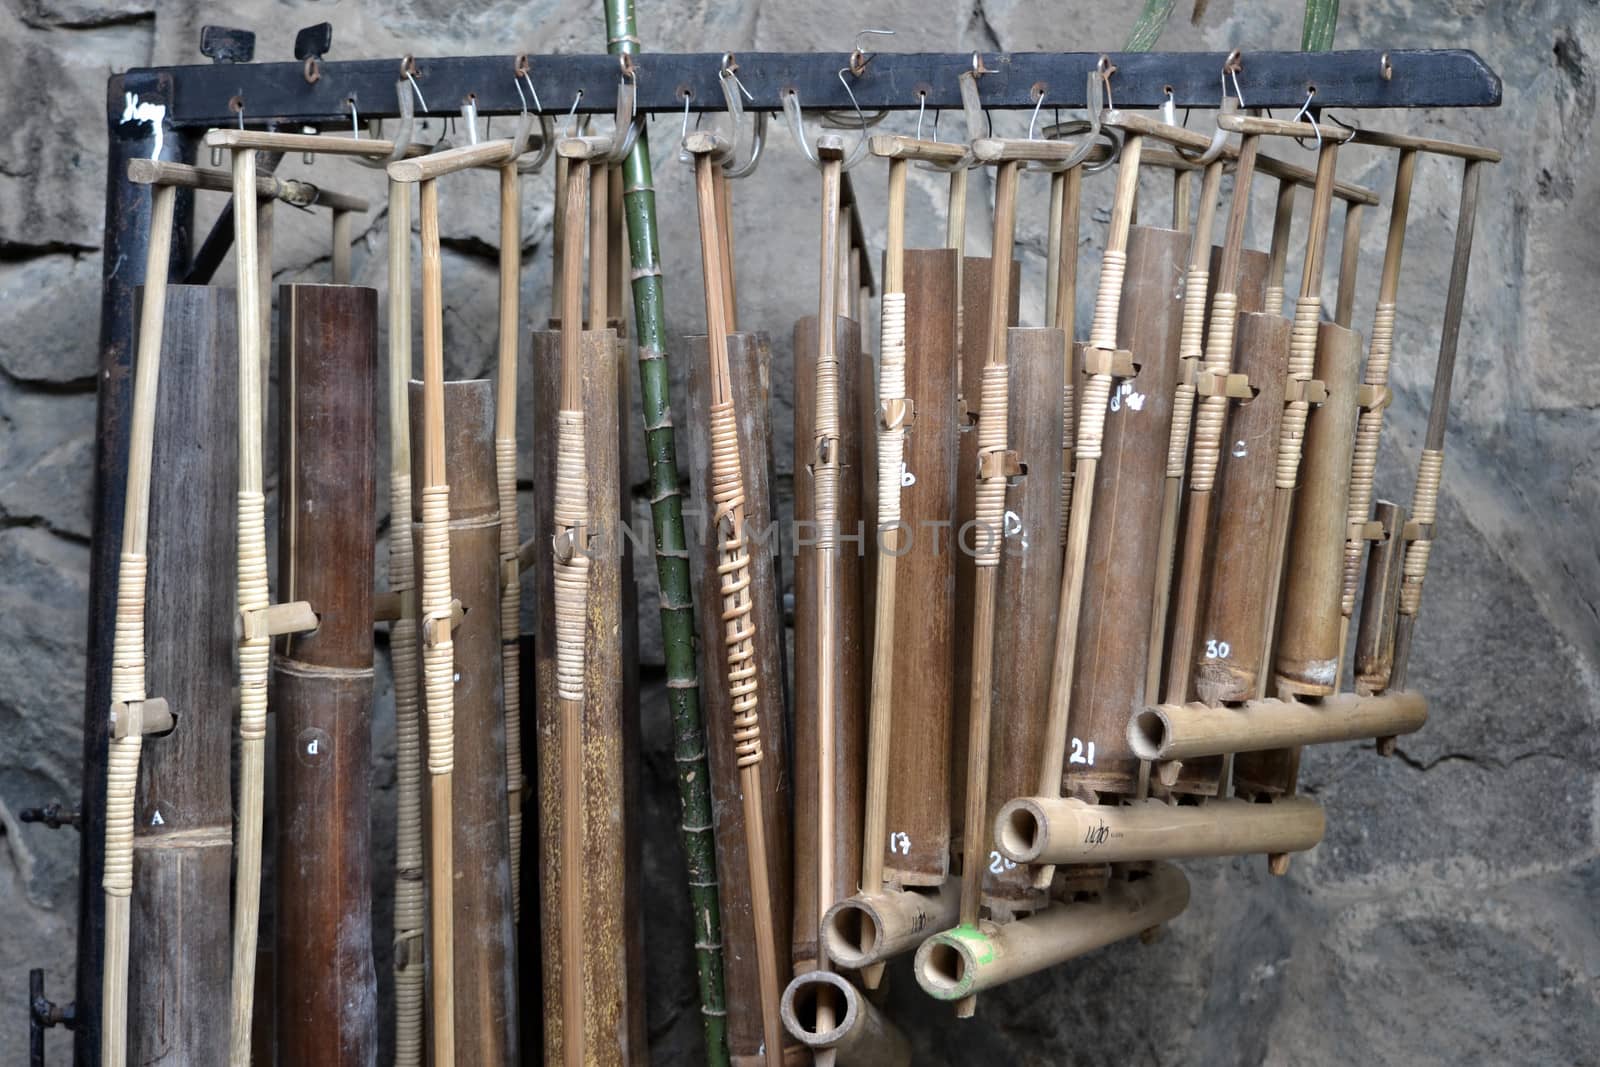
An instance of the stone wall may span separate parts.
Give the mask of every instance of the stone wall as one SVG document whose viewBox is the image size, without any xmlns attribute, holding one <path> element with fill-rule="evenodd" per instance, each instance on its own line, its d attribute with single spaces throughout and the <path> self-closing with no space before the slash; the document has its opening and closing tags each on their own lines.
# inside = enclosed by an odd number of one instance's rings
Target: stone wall
<svg viewBox="0 0 1600 1067">
<path fill-rule="evenodd" d="M 1360 744 L 1309 753 L 1302 785 L 1328 807 L 1328 840 L 1275 880 L 1258 859 L 1189 863 L 1194 903 L 1154 946 L 1120 945 L 984 999 L 977 1021 L 958 1025 L 927 1009 L 908 972 L 894 971 L 892 1003 L 920 1021 L 917 1062 L 1254 1063 L 1592 1062 L 1600 1043 L 1600 871 L 1596 842 L 1600 556 L 1596 550 L 1600 378 L 1584 371 L 1599 324 L 1595 101 L 1600 9 L 1591 1 L 1386 0 L 1344 6 L 1341 47 L 1471 46 L 1505 77 L 1505 105 L 1497 112 L 1382 117 L 1413 131 L 1500 145 L 1507 160 L 1485 177 L 1452 416 L 1441 527 L 1411 679 L 1432 697 L 1432 721 L 1387 761 Z M 333 58 L 597 50 L 603 41 L 596 5 L 382 0 L 379 4 L 263 2 L 238 11 L 180 0 L 6 0 L 0 55 L 9 111 L 0 141 L 0 757 L 0 1049 L 21 1051 L 27 967 L 45 966 L 53 995 L 70 998 L 77 845 L 72 833 L 18 823 L 19 808 L 77 797 L 104 170 L 103 83 L 114 69 L 196 61 L 199 26 L 213 21 L 257 30 L 260 60 L 289 59 L 293 28 L 326 18 L 335 25 Z M 650 3 L 638 12 L 648 50 L 848 49 L 855 28 L 894 27 L 893 50 L 1106 48 L 1122 41 L 1138 6 L 981 0 Z M 784 133 L 776 130 L 757 176 L 737 186 L 741 318 L 774 337 L 780 488 L 789 491 L 793 320 L 813 310 L 815 179 Z M 1380 492 L 1405 500 L 1421 436 L 1451 245 L 1457 170 L 1423 162 L 1413 206 Z M 650 929 L 651 1035 L 661 1062 L 693 1062 L 698 1038 L 665 709 L 654 684 L 644 704 L 647 870 L 654 886 Z M 446 195 L 447 341 L 454 374 L 481 374 L 493 360 L 493 179 L 465 178 Z M 688 171 L 671 160 L 677 120 L 653 123 L 672 330 L 680 335 L 701 329 Z M 1197 27 L 1180 14 L 1161 44 L 1171 49 L 1295 47 L 1299 2 L 1213 0 Z M 278 213 L 278 281 L 323 280 L 328 269 L 325 225 L 293 211 Z M 525 320 L 541 317 L 549 291 L 550 197 L 531 186 L 525 197 Z M 1043 215 L 1025 197 L 1018 245 L 1028 273 L 1023 319 L 1039 321 Z M 382 285 L 386 226 L 380 209 L 357 228 L 356 280 Z M 936 181 L 913 171 L 911 241 L 934 240 L 941 226 Z M 1358 327 L 1370 321 L 1385 212 L 1371 213 L 1364 239 Z M 1342 171 L 1388 194 L 1394 162 L 1386 154 L 1347 150 Z M 324 158 L 316 180 L 383 199 L 379 176 Z M 882 247 L 883 182 L 864 169 L 860 188 L 871 238 Z M 659 656 L 648 561 L 640 560 L 647 678 Z M 392 762 L 378 757 L 379 821 L 392 818 Z M 1110 189 L 1091 182 L 1088 218 L 1104 222 Z M 972 248 L 985 250 L 987 218 L 974 207 Z M 392 723 L 378 722 L 377 752 L 392 751 Z M 1099 235 L 1091 225 L 1083 252 L 1091 273 Z M 200 206 L 200 233 L 218 210 L 214 197 Z M 996 129 L 1020 132 L 1018 116 L 996 115 Z M 1265 200 L 1255 210 L 1254 239 L 1264 238 Z M 52 1036 L 52 1062 L 60 1062 L 67 1039 Z"/>
</svg>

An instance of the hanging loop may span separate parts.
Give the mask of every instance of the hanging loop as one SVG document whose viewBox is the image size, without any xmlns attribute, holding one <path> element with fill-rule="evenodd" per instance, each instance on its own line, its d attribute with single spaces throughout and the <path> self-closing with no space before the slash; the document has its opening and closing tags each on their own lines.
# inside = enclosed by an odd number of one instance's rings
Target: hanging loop
<svg viewBox="0 0 1600 1067">
<path fill-rule="evenodd" d="M 749 158 L 743 163 L 737 162 L 745 99 L 754 100 L 737 76 L 737 65 L 731 53 L 725 54 L 723 66 L 718 77 L 732 122 L 733 149 L 721 165 L 727 178 L 735 179 L 747 177 L 757 169 L 764 148 L 767 113 L 760 111 L 756 112 L 752 121 L 751 149 Z"/>
</svg>

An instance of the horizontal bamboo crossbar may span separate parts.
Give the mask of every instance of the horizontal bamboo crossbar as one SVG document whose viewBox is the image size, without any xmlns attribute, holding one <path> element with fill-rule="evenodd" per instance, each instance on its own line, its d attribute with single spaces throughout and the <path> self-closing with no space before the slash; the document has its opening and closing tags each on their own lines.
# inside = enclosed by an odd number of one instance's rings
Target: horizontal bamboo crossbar
<svg viewBox="0 0 1600 1067">
<path fill-rule="evenodd" d="M 1129 720 L 1128 743 L 1140 759 L 1164 761 L 1401 735 L 1417 731 L 1427 719 L 1426 701 L 1419 692 L 1399 691 L 1375 696 L 1340 694 L 1314 704 L 1294 700 L 1266 699 L 1249 701 L 1237 708 L 1210 706 L 1198 703 L 1153 705 L 1138 712 Z"/>
<path fill-rule="evenodd" d="M 435 179 L 465 170 L 499 165 L 509 162 L 519 154 L 510 138 L 460 146 L 411 159 L 398 160 L 389 164 L 387 170 L 391 180 L 403 183 L 412 183 Z"/>
<path fill-rule="evenodd" d="M 218 128 L 207 131 L 204 140 L 208 147 L 248 150 L 334 154 L 371 158 L 386 158 L 394 154 L 395 142 L 387 140 L 329 135 L 285 133 L 245 129 Z M 407 149 L 406 155 L 421 155 L 427 152 L 427 146 L 412 143 Z"/>
<path fill-rule="evenodd" d="M 1003 855 L 1018 863 L 1070 864 L 1105 863 L 1301 851 L 1314 847 L 1324 835 L 1325 819 L 1321 805 L 1307 797 L 1289 796 L 1268 804 L 1229 799 L 1211 800 L 1199 805 L 1171 805 L 1158 800 L 1140 800 L 1124 806 L 1092 805 L 1073 798 L 1020 798 L 1003 807 L 994 824 L 995 839 Z"/>
<path fill-rule="evenodd" d="M 1313 139 L 1338 143 L 1349 141 L 1354 132 L 1346 127 L 1331 126 L 1238 113 L 1220 113 L 1216 120 L 1218 127 L 1229 132 L 1245 134 Z"/>
<path fill-rule="evenodd" d="M 876 156 L 888 159 L 901 159 L 951 167 L 967 159 L 968 147 L 963 144 L 925 140 L 896 134 L 874 134 L 869 141 L 869 149 Z"/>
<path fill-rule="evenodd" d="M 1409 150 L 1416 150 L 1473 161 L 1499 163 L 1503 156 L 1498 150 L 1481 146 L 1404 134 L 1373 130 L 1357 129 L 1351 139 L 1352 143 Z"/>
<path fill-rule="evenodd" d="M 205 168 L 163 160 L 139 158 L 128 161 L 128 180 L 134 184 L 170 186 L 232 193 L 232 172 L 223 169 Z M 370 205 L 365 198 L 326 189 L 312 183 L 290 179 L 281 179 L 258 173 L 256 181 L 258 197 L 278 199 L 300 207 L 321 206 L 337 212 L 366 212 Z"/>
</svg>

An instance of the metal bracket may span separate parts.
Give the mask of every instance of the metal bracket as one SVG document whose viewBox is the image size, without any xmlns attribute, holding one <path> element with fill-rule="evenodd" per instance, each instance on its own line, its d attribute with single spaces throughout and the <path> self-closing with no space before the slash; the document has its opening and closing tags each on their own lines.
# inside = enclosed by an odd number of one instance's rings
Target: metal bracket
<svg viewBox="0 0 1600 1067">
<path fill-rule="evenodd" d="M 253 60 L 255 47 L 255 35 L 253 31 L 213 25 L 202 26 L 199 51 L 218 64 L 229 64 L 248 63 Z"/>
</svg>

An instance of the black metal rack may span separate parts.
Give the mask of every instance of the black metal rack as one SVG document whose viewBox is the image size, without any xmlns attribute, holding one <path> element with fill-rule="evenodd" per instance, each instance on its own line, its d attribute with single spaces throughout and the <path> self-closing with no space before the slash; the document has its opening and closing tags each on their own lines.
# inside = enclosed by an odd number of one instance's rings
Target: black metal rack
<svg viewBox="0 0 1600 1067">
<path fill-rule="evenodd" d="M 251 63 L 252 35 L 207 26 L 201 49 L 215 64 L 135 69 L 111 78 L 107 88 L 108 151 L 94 529 L 116 532 L 123 522 L 122 475 L 126 465 L 138 266 L 145 259 L 150 203 L 148 192 L 126 180 L 127 162 L 140 156 L 194 162 L 204 129 L 218 126 L 347 128 L 354 118 L 389 118 L 398 115 L 396 86 L 409 72 L 436 115 L 452 115 L 469 96 L 483 115 L 516 115 L 525 108 L 516 83 L 521 55 L 324 61 L 331 35 L 325 24 L 300 33 L 293 62 Z M 977 69 L 983 106 L 998 110 L 1084 107 L 1087 78 L 1105 55 L 1114 67 L 1107 86 L 1117 107 L 1219 107 L 1224 53 L 843 53 L 641 54 L 630 59 L 638 113 L 722 110 L 719 72 L 734 63 L 752 110 L 777 111 L 792 94 L 806 111 L 959 109 L 959 75 Z M 1250 52 L 1238 57 L 1237 90 L 1248 108 L 1299 108 L 1313 91 L 1318 109 L 1498 107 L 1501 79 L 1476 54 L 1466 49 L 1314 52 Z M 85 712 L 75 1059 L 78 1064 L 98 1063 L 106 729 L 118 547 L 116 537 L 93 539 Z M 624 71 L 617 55 L 526 56 L 527 76 L 545 114 L 611 112 Z M 171 271 L 181 278 L 191 265 L 193 211 L 191 195 L 180 190 L 176 205 Z"/>
</svg>

